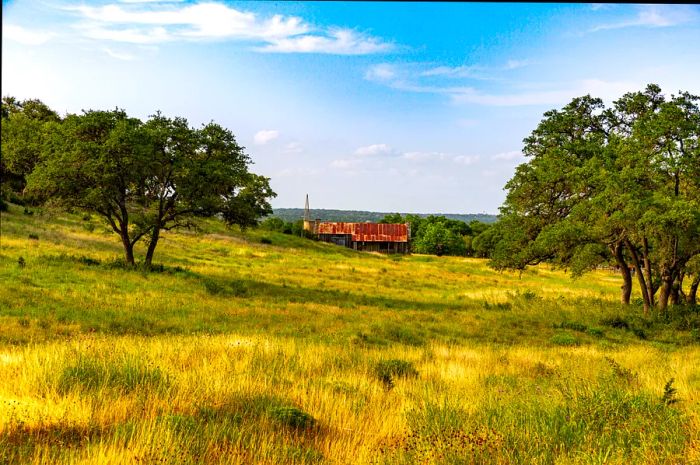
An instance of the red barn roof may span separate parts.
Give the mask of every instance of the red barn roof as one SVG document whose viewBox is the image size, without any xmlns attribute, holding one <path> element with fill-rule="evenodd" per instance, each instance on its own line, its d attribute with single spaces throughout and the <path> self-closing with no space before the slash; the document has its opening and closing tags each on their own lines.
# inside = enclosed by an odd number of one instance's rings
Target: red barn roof
<svg viewBox="0 0 700 465">
<path fill-rule="evenodd" d="M 317 234 L 352 235 L 352 241 L 361 242 L 408 242 L 409 238 L 408 228 L 408 224 L 389 224 L 367 223 L 327 222 L 322 222 L 318 224 Z"/>
</svg>

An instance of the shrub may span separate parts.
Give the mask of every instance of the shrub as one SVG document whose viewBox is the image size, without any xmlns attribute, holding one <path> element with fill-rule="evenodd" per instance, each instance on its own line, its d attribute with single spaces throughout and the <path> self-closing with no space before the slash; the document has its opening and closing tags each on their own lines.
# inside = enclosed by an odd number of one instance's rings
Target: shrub
<svg viewBox="0 0 700 465">
<path fill-rule="evenodd" d="M 101 262 L 99 260 L 89 257 L 85 256 L 81 256 L 76 260 L 80 263 L 85 265 L 90 266 L 100 265 Z"/>
<path fill-rule="evenodd" d="M 575 337 L 569 333 L 557 333 L 550 339 L 551 343 L 561 346 L 576 346 L 580 344 L 579 340 Z"/>
<path fill-rule="evenodd" d="M 575 322 L 569 322 L 565 321 L 558 324 L 554 324 L 552 328 L 559 329 L 568 329 L 579 332 L 587 332 L 588 328 L 587 326 L 581 323 Z"/>
<path fill-rule="evenodd" d="M 598 328 L 588 328 L 588 330 L 586 331 L 589 335 L 597 337 L 602 337 L 604 336 L 604 332 L 602 329 Z"/>
<path fill-rule="evenodd" d="M 234 280 L 227 283 L 215 280 L 211 278 L 203 278 L 202 281 L 207 292 L 212 295 L 231 295 L 237 297 L 241 297 L 247 294 L 248 290 L 246 285 L 240 281 Z"/>
<path fill-rule="evenodd" d="M 284 426 L 296 429 L 308 429 L 312 427 L 316 424 L 316 420 L 311 415 L 297 407 L 291 406 L 283 406 L 272 408 L 269 413 L 269 417 L 278 423 Z"/>
<path fill-rule="evenodd" d="M 678 402 L 677 394 L 677 390 L 673 386 L 674 380 L 676 379 L 672 378 L 664 385 L 664 393 L 661 400 L 663 404 L 667 405 L 671 405 Z"/>
<path fill-rule="evenodd" d="M 644 330 L 640 328 L 633 328 L 632 331 L 639 339 L 646 340 L 647 338 L 647 336 Z"/>
<path fill-rule="evenodd" d="M 614 328 L 621 329 L 629 329 L 630 325 L 625 319 L 619 316 L 614 316 L 616 317 L 608 318 L 601 320 L 601 324 Z"/>
<path fill-rule="evenodd" d="M 419 373 L 412 362 L 396 359 L 391 359 L 378 362 L 374 368 L 374 374 L 377 379 L 382 382 L 387 390 L 393 388 L 394 384 L 394 377 L 399 378 L 410 378 L 417 377 Z"/>
<path fill-rule="evenodd" d="M 634 385 L 638 383 L 638 375 L 633 371 L 620 365 L 620 364 L 613 359 L 609 357 L 605 357 L 605 359 L 611 368 L 613 377 L 617 379 L 621 380 L 627 385 Z"/>
</svg>

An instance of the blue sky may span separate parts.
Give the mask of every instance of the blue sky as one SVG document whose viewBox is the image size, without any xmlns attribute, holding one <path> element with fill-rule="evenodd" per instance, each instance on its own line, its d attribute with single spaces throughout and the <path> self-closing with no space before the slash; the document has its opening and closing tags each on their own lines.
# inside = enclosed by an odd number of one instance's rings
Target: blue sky
<svg viewBox="0 0 700 465">
<path fill-rule="evenodd" d="M 119 107 L 144 120 L 158 109 L 171 116 L 184 116 L 195 126 L 213 120 L 231 129 L 255 162 L 253 171 L 268 176 L 277 195 L 273 207 L 301 207 L 308 192 L 312 208 L 415 212 L 496 213 L 505 196 L 503 186 L 523 160 L 521 140 L 533 130 L 546 110 L 563 106 L 574 97 L 589 93 L 609 103 L 626 92 L 640 90 L 649 82 L 658 83 L 667 94 L 682 90 L 700 94 L 700 6 L 688 5 L 529 4 L 160 1 L 116 0 L 109 2 L 41 1 L 3 1 L 2 94 L 41 99 L 61 113 Z"/>
</svg>

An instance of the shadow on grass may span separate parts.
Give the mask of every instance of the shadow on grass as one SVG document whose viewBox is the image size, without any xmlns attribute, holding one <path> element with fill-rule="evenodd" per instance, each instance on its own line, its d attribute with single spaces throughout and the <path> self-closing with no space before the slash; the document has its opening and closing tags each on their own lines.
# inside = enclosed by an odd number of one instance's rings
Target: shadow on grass
<svg viewBox="0 0 700 465">
<path fill-rule="evenodd" d="M 30 463 L 36 456 L 38 449 L 44 449 L 44 458 L 51 458 L 55 460 L 68 449 L 83 448 L 88 444 L 99 440 L 110 432 L 111 428 L 92 426 L 81 426 L 65 424 L 42 425 L 38 427 L 32 427 L 16 422 L 3 432 L 0 436 L 0 463 L 13 464 Z"/>
</svg>

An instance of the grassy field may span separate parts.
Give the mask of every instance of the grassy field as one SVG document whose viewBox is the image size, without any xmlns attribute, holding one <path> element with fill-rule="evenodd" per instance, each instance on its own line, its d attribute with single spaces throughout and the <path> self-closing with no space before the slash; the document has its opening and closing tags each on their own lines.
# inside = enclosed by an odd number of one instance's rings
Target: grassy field
<svg viewBox="0 0 700 465">
<path fill-rule="evenodd" d="M 148 273 L 121 267 L 119 241 L 96 216 L 41 213 L 24 214 L 19 206 L 2 213 L 0 256 L 0 463 L 53 463 L 412 464 L 700 464 L 700 315 L 692 310 L 677 311 L 665 318 L 642 318 L 640 306 L 625 308 L 616 303 L 620 282 L 615 274 L 600 271 L 577 280 L 543 266 L 521 274 L 493 272 L 479 259 L 422 256 L 392 257 L 361 253 L 280 234 L 256 230 L 232 231 L 208 221 L 199 232 L 168 233 L 159 244 L 155 260 L 164 265 Z"/>
</svg>

